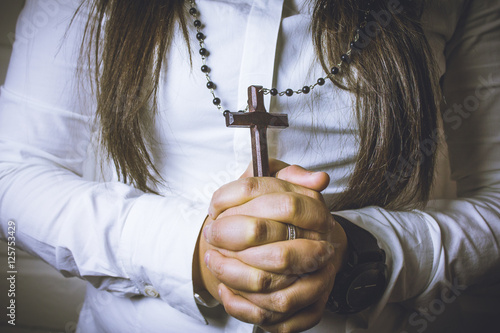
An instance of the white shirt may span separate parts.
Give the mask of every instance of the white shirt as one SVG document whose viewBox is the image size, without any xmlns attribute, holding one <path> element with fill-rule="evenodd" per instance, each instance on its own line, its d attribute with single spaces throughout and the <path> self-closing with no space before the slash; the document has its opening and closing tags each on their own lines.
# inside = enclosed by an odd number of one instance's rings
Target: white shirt
<svg viewBox="0 0 500 333">
<path fill-rule="evenodd" d="M 111 166 L 105 165 L 101 172 L 93 99 L 87 87 L 78 82 L 75 71 L 84 17 L 79 15 L 63 40 L 78 1 L 54 0 L 50 21 L 36 21 L 43 2 L 29 0 L 20 17 L 8 75 L 0 96 L 0 215 L 2 238 L 6 238 L 7 221 L 16 220 L 18 246 L 44 259 L 65 275 L 77 275 L 90 282 L 79 322 L 79 332 L 251 332 L 253 327 L 216 311 L 199 310 L 193 299 L 191 272 L 193 251 L 213 191 L 239 176 L 251 160 L 248 129 L 226 129 L 221 113 L 212 105 L 197 50 L 192 24 L 193 67 L 181 36 L 174 39 L 160 83 L 159 112 L 151 132 L 155 143 L 152 149 L 155 164 L 167 183 L 160 190 L 162 196 L 143 193 L 118 181 Z M 500 4 L 496 1 L 444 1 L 434 1 L 424 17 L 424 28 L 440 65 L 446 102 L 442 110 L 450 154 L 452 175 L 458 186 L 457 199 L 432 201 L 424 211 L 397 212 L 371 207 L 338 213 L 373 233 L 387 254 L 390 283 L 380 303 L 359 314 L 346 317 L 327 313 L 313 332 L 352 332 L 368 327 L 368 332 L 443 331 L 443 327 L 457 331 L 466 327 L 459 322 L 447 320 L 442 308 L 455 308 L 465 297 L 464 285 L 474 291 L 500 281 L 500 135 L 498 130 L 500 99 Z M 325 75 L 316 60 L 309 30 L 311 11 L 302 1 L 253 0 L 239 1 L 197 0 L 209 55 L 208 62 L 223 108 L 235 111 L 246 105 L 246 88 L 252 84 L 295 90 Z M 357 153 L 356 126 L 353 120 L 353 97 L 328 83 L 306 95 L 266 99 L 267 110 L 288 114 L 291 127 L 283 131 L 269 130 L 270 156 L 310 169 L 327 171 L 333 179 L 324 193 L 327 200 L 343 189 Z M 500 299 L 489 288 L 482 304 Z M 460 313 L 471 312 L 459 305 Z"/>
</svg>

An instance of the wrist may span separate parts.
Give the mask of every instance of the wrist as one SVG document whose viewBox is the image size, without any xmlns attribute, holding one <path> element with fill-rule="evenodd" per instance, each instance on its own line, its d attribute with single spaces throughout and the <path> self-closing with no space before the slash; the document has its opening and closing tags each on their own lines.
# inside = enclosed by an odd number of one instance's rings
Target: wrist
<svg viewBox="0 0 500 333">
<path fill-rule="evenodd" d="M 347 237 L 347 248 L 345 252 L 343 265 L 340 271 L 336 275 L 334 287 L 329 297 L 327 304 L 327 309 L 331 311 L 346 314 L 359 312 L 376 303 L 381 298 L 386 287 L 386 276 L 385 253 L 378 245 L 376 238 L 367 231 L 359 227 L 347 220 L 339 216 L 335 216 L 337 223 L 341 225 Z"/>
</svg>

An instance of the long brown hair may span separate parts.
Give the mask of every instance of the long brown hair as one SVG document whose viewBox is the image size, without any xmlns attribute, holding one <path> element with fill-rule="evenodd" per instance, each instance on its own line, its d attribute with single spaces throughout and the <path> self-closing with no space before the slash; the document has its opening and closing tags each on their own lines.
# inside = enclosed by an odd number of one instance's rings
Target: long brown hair
<svg viewBox="0 0 500 333">
<path fill-rule="evenodd" d="M 338 87 L 353 92 L 356 97 L 356 111 L 359 128 L 359 150 L 354 171 L 350 177 L 348 187 L 336 200 L 331 208 L 336 210 L 375 205 L 396 210 L 427 201 L 432 184 L 436 151 L 425 146 L 431 143 L 437 144 L 436 133 L 439 92 L 437 76 L 430 49 L 420 24 L 422 2 L 407 0 L 394 1 L 372 0 L 369 24 L 359 26 L 365 14 L 366 1 L 340 0 L 315 0 L 311 26 L 312 36 L 318 57 L 326 72 L 340 60 L 341 53 L 352 41 L 357 28 L 362 38 L 353 45 L 352 63 L 331 81 Z M 161 180 L 148 151 L 145 123 L 154 116 L 160 71 L 173 34 L 174 27 L 178 24 L 188 47 L 186 16 L 187 9 L 183 0 L 152 0 L 146 1 L 124 0 L 92 0 L 82 48 L 82 60 L 93 66 L 97 100 L 97 117 L 101 127 L 101 140 L 123 181 L 147 192 L 154 192 L 153 185 Z"/>
</svg>

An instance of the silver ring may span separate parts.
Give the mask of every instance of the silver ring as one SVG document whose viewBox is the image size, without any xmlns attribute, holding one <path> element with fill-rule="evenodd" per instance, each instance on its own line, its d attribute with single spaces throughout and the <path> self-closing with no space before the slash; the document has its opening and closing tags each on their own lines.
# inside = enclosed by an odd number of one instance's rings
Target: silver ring
<svg viewBox="0 0 500 333">
<path fill-rule="evenodd" d="M 291 224 L 287 224 L 287 236 L 286 240 L 292 240 L 296 239 L 296 228 L 295 226 Z"/>
</svg>

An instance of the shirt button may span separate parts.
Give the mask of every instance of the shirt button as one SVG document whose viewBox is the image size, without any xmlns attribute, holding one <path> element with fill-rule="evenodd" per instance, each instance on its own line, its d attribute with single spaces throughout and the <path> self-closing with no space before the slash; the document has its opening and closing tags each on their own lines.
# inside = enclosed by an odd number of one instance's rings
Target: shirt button
<svg viewBox="0 0 500 333">
<path fill-rule="evenodd" d="M 151 297 L 155 297 L 155 298 L 159 296 L 158 292 L 155 290 L 153 286 L 149 285 L 147 285 L 144 291 L 147 296 Z"/>
</svg>

